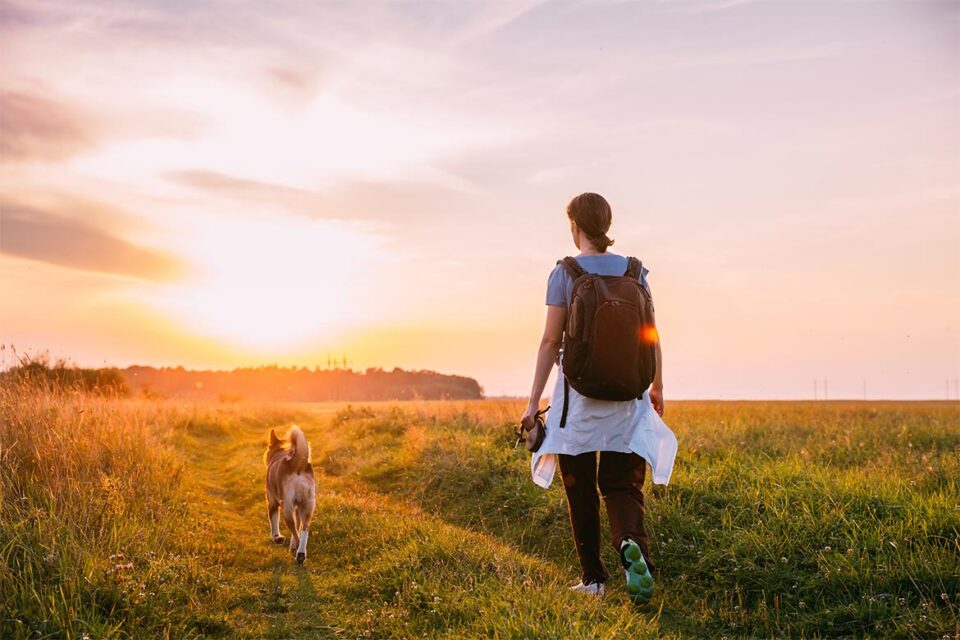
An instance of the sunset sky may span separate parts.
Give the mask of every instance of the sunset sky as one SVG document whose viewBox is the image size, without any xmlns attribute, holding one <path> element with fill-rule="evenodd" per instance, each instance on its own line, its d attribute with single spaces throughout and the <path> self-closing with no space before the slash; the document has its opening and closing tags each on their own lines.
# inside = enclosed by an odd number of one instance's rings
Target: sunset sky
<svg viewBox="0 0 960 640">
<path fill-rule="evenodd" d="M 222 368 L 269 363 L 314 365 L 345 352 L 352 367 L 423 368 L 475 376 L 490 395 L 527 392 L 543 320 L 546 278 L 557 259 L 573 253 L 564 206 L 577 192 L 600 191 L 613 205 L 615 251 L 640 257 L 649 269 L 664 351 L 666 398 L 812 398 L 814 378 L 829 378 L 830 397 L 869 397 L 945 398 L 947 381 L 960 377 L 960 2 L 661 0 L 338 2 L 0 0 L 0 342 L 90 365 L 137 363 Z"/>
</svg>

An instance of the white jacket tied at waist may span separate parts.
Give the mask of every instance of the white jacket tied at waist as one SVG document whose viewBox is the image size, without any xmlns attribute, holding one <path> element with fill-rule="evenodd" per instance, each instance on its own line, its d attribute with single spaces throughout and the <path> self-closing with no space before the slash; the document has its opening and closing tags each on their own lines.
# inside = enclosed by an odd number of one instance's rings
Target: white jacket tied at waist
<svg viewBox="0 0 960 640">
<path fill-rule="evenodd" d="M 564 388 L 562 368 L 558 368 L 558 375 L 546 423 L 546 436 L 539 451 L 533 454 L 531 461 L 532 482 L 544 488 L 550 487 L 558 462 L 557 454 L 577 455 L 593 451 L 633 452 L 644 458 L 650 466 L 654 483 L 665 485 L 669 483 L 678 447 L 677 438 L 652 407 L 647 390 L 641 399 L 630 401 L 607 401 L 588 398 L 569 387 L 568 414 L 565 428 L 558 428 L 562 412 Z"/>
</svg>

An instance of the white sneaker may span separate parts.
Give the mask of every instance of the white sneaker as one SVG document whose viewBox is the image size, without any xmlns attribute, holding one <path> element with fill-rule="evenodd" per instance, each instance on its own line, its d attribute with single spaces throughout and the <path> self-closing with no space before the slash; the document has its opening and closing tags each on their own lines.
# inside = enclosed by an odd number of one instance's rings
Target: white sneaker
<svg viewBox="0 0 960 640">
<path fill-rule="evenodd" d="M 594 582 L 596 583 L 584 584 L 582 581 L 577 584 L 570 587 L 570 590 L 577 593 L 600 598 L 604 597 L 605 591 L 605 587 L 604 583 Z"/>
</svg>

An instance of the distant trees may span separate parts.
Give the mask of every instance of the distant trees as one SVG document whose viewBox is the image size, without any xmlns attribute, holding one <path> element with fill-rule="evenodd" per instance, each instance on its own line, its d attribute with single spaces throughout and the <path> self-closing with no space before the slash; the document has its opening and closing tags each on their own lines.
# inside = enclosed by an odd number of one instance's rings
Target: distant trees
<svg viewBox="0 0 960 640">
<path fill-rule="evenodd" d="M 58 359 L 53 365 L 46 354 L 38 356 L 25 356 L 14 353 L 16 365 L 0 373 L 0 384 L 7 385 L 29 384 L 52 390 L 75 390 L 106 395 L 124 396 L 133 393 L 144 396 L 235 401 L 240 400 L 285 401 L 325 401 L 479 399 L 483 397 L 483 390 L 475 379 L 425 370 L 411 371 L 395 368 L 391 372 L 375 367 L 359 373 L 333 360 L 329 369 L 268 366 L 235 369 L 231 371 L 189 370 L 182 366 L 166 368 L 132 366 L 125 369 L 111 368 L 79 368 Z"/>
<path fill-rule="evenodd" d="M 7 386 L 28 386 L 33 389 L 40 388 L 52 391 L 77 391 L 114 396 L 126 396 L 130 394 L 130 389 L 122 372 L 116 368 L 80 368 L 69 365 L 65 360 L 58 360 L 51 365 L 47 355 L 18 357 L 18 364 L 5 371 L 0 372 L 0 384 Z"/>
<path fill-rule="evenodd" d="M 388 372 L 378 368 L 370 368 L 363 372 L 339 368 L 324 370 L 290 367 L 267 366 L 226 371 L 188 370 L 181 368 L 161 368 L 134 366 L 121 371 L 128 386 L 136 392 L 163 397 L 179 397 L 199 399 L 239 399 L 277 401 L 326 401 L 470 399 L 483 398 L 483 390 L 475 379 L 463 376 L 447 375 L 431 371 L 407 371 L 397 368 Z"/>
</svg>

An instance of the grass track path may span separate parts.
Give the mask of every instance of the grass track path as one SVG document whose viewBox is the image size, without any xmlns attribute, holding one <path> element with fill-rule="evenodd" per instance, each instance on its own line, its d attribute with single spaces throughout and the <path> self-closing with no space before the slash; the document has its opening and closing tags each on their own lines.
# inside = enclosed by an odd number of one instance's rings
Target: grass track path
<svg viewBox="0 0 960 640">
<path fill-rule="evenodd" d="M 654 613 L 641 617 L 625 603 L 586 601 L 563 590 L 570 575 L 547 561 L 524 554 L 494 538 L 457 527 L 346 478 L 318 475 L 318 498 L 305 567 L 296 567 L 285 546 L 270 542 L 264 502 L 262 457 L 267 429 L 261 424 L 239 424 L 230 432 L 195 433 L 180 443 L 194 481 L 204 497 L 221 554 L 221 600 L 229 636 L 253 638 L 560 637 L 618 637 L 637 634 L 663 636 Z M 316 411 L 300 423 L 310 439 L 315 460 L 323 455 L 326 431 L 332 428 L 330 411 Z"/>
</svg>

